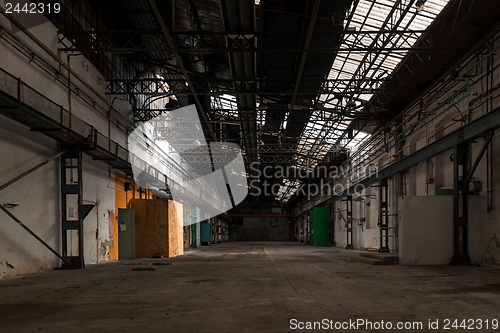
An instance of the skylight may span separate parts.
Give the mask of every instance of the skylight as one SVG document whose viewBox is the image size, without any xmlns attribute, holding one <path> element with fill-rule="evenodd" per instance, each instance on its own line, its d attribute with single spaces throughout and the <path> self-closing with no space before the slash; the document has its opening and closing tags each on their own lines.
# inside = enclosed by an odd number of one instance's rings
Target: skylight
<svg viewBox="0 0 500 333">
<path fill-rule="evenodd" d="M 377 89 L 379 82 L 389 76 L 420 36 L 434 20 L 449 0 L 427 0 L 420 11 L 412 5 L 413 1 L 379 0 L 360 0 L 358 4 L 353 10 L 352 19 L 346 22 L 345 30 L 353 33 L 345 35 L 340 49 L 348 51 L 337 54 L 336 59 L 328 76 L 329 79 L 344 79 L 361 78 L 365 80 L 351 82 L 347 84 L 339 85 L 339 93 L 344 92 L 349 97 L 367 101 L 373 96 L 372 90 Z M 338 106 L 337 103 L 328 102 L 328 106 Z M 353 90 L 367 92 L 349 94 Z"/>
<path fill-rule="evenodd" d="M 448 0 L 425 0 L 423 7 L 416 7 L 413 0 L 360 0 L 354 1 L 353 6 L 347 14 L 344 29 L 346 33 L 343 38 L 340 48 L 327 79 L 333 80 L 335 85 L 335 94 L 320 94 L 318 101 L 325 108 L 355 112 L 366 102 L 372 98 L 381 84 L 394 70 L 419 38 L 434 20 L 448 2 Z M 297 158 L 297 162 L 305 162 L 313 168 L 327 153 L 349 125 L 352 118 L 331 113 L 327 116 L 324 112 L 314 111 L 299 141 L 298 150 L 298 155 L 307 157 Z M 286 202 L 295 190 L 286 188 L 291 185 L 285 182 L 282 189 L 282 195 L 278 198 L 282 202 Z M 369 135 L 363 134 L 358 136 L 347 146 L 355 151 L 357 145 Z"/>
</svg>

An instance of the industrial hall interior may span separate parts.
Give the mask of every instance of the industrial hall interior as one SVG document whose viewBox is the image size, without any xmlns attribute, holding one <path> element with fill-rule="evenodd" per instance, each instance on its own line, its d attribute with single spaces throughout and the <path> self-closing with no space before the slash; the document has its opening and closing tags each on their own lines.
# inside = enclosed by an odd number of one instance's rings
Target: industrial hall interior
<svg viewBox="0 0 500 333">
<path fill-rule="evenodd" d="M 200 332 L 395 331 L 500 330 L 500 135 L 500 3 L 492 0 L 0 0 L 0 332 L 76 332 L 101 331 Z"/>
</svg>

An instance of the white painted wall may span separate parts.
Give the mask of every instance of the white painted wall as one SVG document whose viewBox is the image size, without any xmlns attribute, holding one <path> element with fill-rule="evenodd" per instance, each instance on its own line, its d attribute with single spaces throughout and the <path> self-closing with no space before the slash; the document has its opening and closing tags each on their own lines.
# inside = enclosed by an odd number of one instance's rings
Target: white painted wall
<svg viewBox="0 0 500 333">
<path fill-rule="evenodd" d="M 59 165 L 59 160 L 51 162 L 0 192 L 0 206 L 9 203 L 19 205 L 8 210 L 13 214 L 48 244 L 59 252 L 60 240 Z M 0 181 L 1 185 L 58 153 L 57 144 L 52 140 L 21 125 L 0 115 Z M 0 279 L 2 278 L 54 268 L 59 259 L 3 212 L 0 212 Z"/>
<path fill-rule="evenodd" d="M 93 264 L 104 261 L 109 260 L 109 246 L 113 245 L 113 241 L 110 226 L 111 222 L 111 214 L 115 208 L 114 172 L 109 173 L 108 166 L 101 162 L 94 161 L 88 156 L 84 155 L 83 162 L 83 196 L 84 204 L 94 204 L 95 206 L 84 221 L 84 236 L 85 242 L 84 251 L 84 256 L 86 264 Z"/>
<path fill-rule="evenodd" d="M 12 203 L 19 206 L 8 209 L 48 244 L 60 253 L 60 199 L 59 176 L 59 160 L 55 160 L 0 192 L 0 204 Z M 113 187 L 114 181 L 113 176 L 109 177 L 107 166 L 101 162 L 94 161 L 84 154 L 83 171 L 84 204 L 97 204 L 84 221 L 85 253 L 85 262 L 89 265 L 109 259 L 108 247 L 113 243 L 109 225 L 110 212 L 114 210 L 115 201 L 114 190 L 107 186 Z M 57 143 L 37 132 L 30 132 L 28 128 L 0 115 L 0 142 L 2 163 L 0 167 L 0 184 L 4 183 L 48 158 L 55 155 L 59 150 Z M 52 269 L 58 265 L 59 259 L 4 213 L 0 211 L 0 278 L 48 269 Z M 73 246 L 78 243 L 75 237 Z"/>
<path fill-rule="evenodd" d="M 500 265 L 500 227 L 497 214 L 487 213 L 486 198 L 483 196 L 474 196 L 469 198 L 469 254 L 473 263 Z"/>
<path fill-rule="evenodd" d="M 401 264 L 410 265 L 434 265 L 449 264 L 453 256 L 453 205 L 452 196 L 411 196 L 409 197 L 400 198 L 399 209 L 400 222 L 399 223 L 399 256 Z"/>
<path fill-rule="evenodd" d="M 453 188 L 453 163 L 450 159 L 453 150 L 449 150 L 428 161 L 424 161 L 406 171 L 401 180 L 397 174 L 389 180 L 390 191 L 389 206 L 390 214 L 399 213 L 397 219 L 391 218 L 390 226 L 398 226 L 399 239 L 394 243 L 391 239 L 390 250 L 399 248 L 402 264 L 450 264 L 453 248 L 452 215 L 451 197 L 433 196 L 437 188 Z M 474 73 L 473 77 L 462 80 L 451 81 L 446 88 L 439 88 L 439 97 L 423 111 L 429 111 L 466 84 L 470 84 L 470 95 L 419 129 L 406 138 L 403 155 L 407 156 L 433 142 L 500 106 L 500 89 L 493 92 L 493 100 L 474 108 L 469 118 L 462 121 L 461 113 L 465 114 L 477 99 L 485 100 L 488 93 L 485 87 L 500 84 L 500 58 L 496 54 L 493 58 L 495 68 L 491 78 L 486 77 L 488 61 L 482 61 L 475 69 L 474 64 L 462 66 L 459 74 Z M 469 199 L 469 254 L 474 264 L 489 264 L 500 265 L 500 195 L 496 192 L 500 186 L 500 174 L 495 169 L 500 163 L 500 130 L 493 136 L 493 208 L 487 212 L 486 169 L 486 157 L 483 158 L 473 176 L 483 184 L 482 190 L 476 195 L 471 195 Z M 353 244 L 356 249 L 379 247 L 380 234 L 377 225 L 378 213 L 378 192 L 375 187 L 371 192 L 376 194 L 377 198 L 372 201 L 370 207 L 366 212 L 366 221 L 363 230 L 357 227 L 357 220 L 361 217 L 357 203 L 353 208 L 354 223 Z M 343 221 L 337 216 L 335 224 L 335 238 L 337 247 L 346 247 L 346 229 Z M 397 153 L 394 148 L 387 151 L 380 149 L 385 153 L 373 163 L 381 168 L 389 162 L 394 160 Z M 484 138 L 478 138 L 470 147 L 469 167 L 474 162 L 484 142 Z M 345 202 L 336 202 L 334 207 L 341 207 L 345 217 Z M 300 202 L 302 208 L 315 203 Z M 496 40 L 494 47 L 500 46 L 500 40 Z M 401 195 L 405 196 L 400 202 L 397 198 Z M 434 183 L 427 183 L 430 178 L 434 179 Z M 432 228 L 432 232 L 427 232 L 426 228 Z M 369 188 L 363 194 L 369 194 Z M 427 102 L 428 96 L 422 101 Z M 443 224 L 444 219 L 449 222 Z"/>
<path fill-rule="evenodd" d="M 60 252 L 60 206 L 59 161 L 50 163 L 34 173 L 8 188 L 0 192 L 0 204 L 14 203 L 19 205 L 9 210 L 50 245 Z M 5 29 L 4 37 L 18 46 L 23 52 L 17 50 L 0 38 L 1 68 L 23 81 L 46 97 L 68 110 L 70 106 L 68 95 L 68 73 L 53 59 L 22 32 L 12 33 L 10 24 L 5 17 L 0 16 L 0 26 Z M 110 227 L 110 214 L 115 208 L 114 179 L 106 164 L 96 161 L 84 155 L 83 168 L 83 202 L 96 205 L 84 222 L 84 250 L 85 262 L 89 265 L 109 259 L 108 247 L 113 243 Z M 29 129 L 3 116 L 0 116 L 0 185 L 33 166 L 54 155 L 59 151 L 58 144 L 53 140 Z M 52 269 L 58 265 L 59 260 L 6 215 L 0 211 L 0 278 L 43 270 Z M 109 130 L 106 114 L 109 106 L 104 95 L 104 82 L 99 71 L 82 56 L 73 56 L 71 60 L 71 67 L 98 95 L 94 94 L 86 85 L 72 77 L 72 88 L 78 87 L 80 93 L 71 92 L 71 113 L 91 125 L 107 137 L 111 131 L 111 139 L 126 147 L 126 133 L 112 123 Z M 59 46 L 57 28 L 48 22 L 29 31 L 56 55 Z M 126 112 L 130 109 L 128 103 L 118 100 L 113 105 Z M 35 53 L 34 61 L 30 61 L 25 55 Z M 59 79 L 54 78 L 56 70 L 61 70 Z M 67 58 L 64 53 L 60 59 L 67 63 Z"/>
</svg>

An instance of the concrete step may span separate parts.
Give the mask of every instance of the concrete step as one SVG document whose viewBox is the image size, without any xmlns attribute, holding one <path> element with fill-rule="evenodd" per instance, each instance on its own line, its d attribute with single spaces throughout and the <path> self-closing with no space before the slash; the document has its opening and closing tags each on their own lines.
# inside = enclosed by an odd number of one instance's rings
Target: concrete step
<svg viewBox="0 0 500 333">
<path fill-rule="evenodd" d="M 374 265 L 387 265 L 387 263 L 383 260 L 359 256 L 353 256 L 355 257 L 351 257 L 351 260 L 359 262 L 361 262 Z"/>
<path fill-rule="evenodd" d="M 360 257 L 372 259 L 381 260 L 385 262 L 385 264 L 398 264 L 399 262 L 399 258 L 397 254 L 385 253 L 364 252 L 360 252 L 359 255 Z"/>
</svg>

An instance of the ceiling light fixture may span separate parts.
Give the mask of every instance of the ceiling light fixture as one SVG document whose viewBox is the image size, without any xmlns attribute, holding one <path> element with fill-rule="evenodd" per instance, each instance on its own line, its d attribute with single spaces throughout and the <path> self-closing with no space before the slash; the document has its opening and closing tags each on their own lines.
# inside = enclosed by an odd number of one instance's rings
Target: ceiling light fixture
<svg viewBox="0 0 500 333">
<path fill-rule="evenodd" d="M 260 105 L 259 103 L 258 109 L 261 110 L 266 110 L 268 109 L 268 105 L 265 103 L 261 103 Z"/>
<path fill-rule="evenodd" d="M 164 105 L 165 109 L 169 110 L 173 110 L 179 107 L 179 102 L 178 100 L 173 98 L 169 98 L 168 102 Z"/>
<path fill-rule="evenodd" d="M 420 13 L 424 8 L 425 0 L 417 0 L 415 5 L 417 10 L 417 13 Z"/>
<path fill-rule="evenodd" d="M 348 102 L 347 100 L 346 107 L 353 108 L 357 106 L 355 101 L 352 99 L 351 98 Z"/>
</svg>

